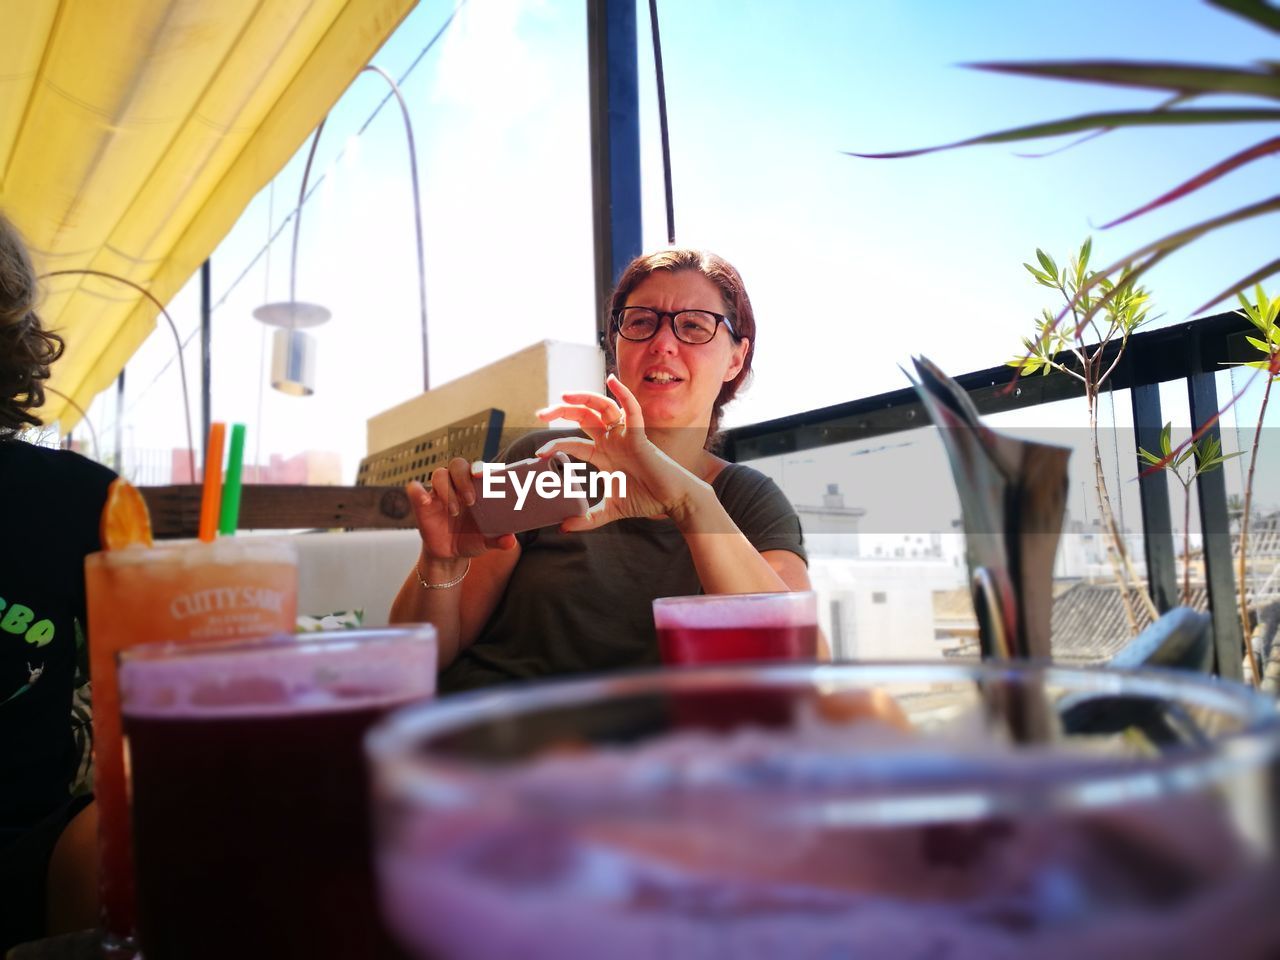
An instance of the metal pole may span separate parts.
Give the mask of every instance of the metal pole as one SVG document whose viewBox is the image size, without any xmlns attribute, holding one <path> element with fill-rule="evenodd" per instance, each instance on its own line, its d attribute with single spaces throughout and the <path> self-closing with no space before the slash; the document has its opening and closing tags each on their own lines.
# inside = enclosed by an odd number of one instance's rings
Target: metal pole
<svg viewBox="0 0 1280 960">
<path fill-rule="evenodd" d="M 668 244 L 675 247 L 676 241 L 672 178 L 665 83 L 661 46 L 657 0 L 649 0 L 650 19 L 658 102 L 660 134 L 664 177 L 664 187 Z"/>
<path fill-rule="evenodd" d="M 154 305 L 167 322 L 175 343 L 175 355 L 179 368 L 183 405 L 184 427 L 188 440 L 188 458 L 189 470 L 193 483 L 196 477 L 195 458 L 196 454 L 191 422 L 189 388 L 184 352 L 184 343 L 172 317 L 162 302 L 155 297 L 148 289 L 131 280 L 109 272 L 86 268 L 76 268 L 63 270 L 51 271 L 40 276 L 41 280 L 58 276 L 71 275 L 89 275 L 103 277 L 129 286 Z M 159 372 L 163 374 L 167 369 L 167 365 Z M 69 402 L 75 403 L 64 396 Z"/>
<path fill-rule="evenodd" d="M 1227 679 L 1243 681 L 1244 640 L 1238 614 L 1224 471 L 1219 469 L 1200 475 L 1196 480 L 1208 600 L 1213 619 L 1215 654 L 1215 672 Z M 1207 423 L 1214 421 L 1202 436 L 1221 440 L 1215 379 L 1216 370 L 1202 370 L 1189 375 L 1187 381 L 1192 429 L 1196 432 Z M 1203 367 L 1203 355 L 1198 334 L 1194 333 L 1186 339 L 1188 352 Z"/>
<path fill-rule="evenodd" d="M 117 386 L 114 449 L 114 468 L 118 474 L 123 475 L 123 420 L 125 409 L 125 369 L 122 368 L 117 379 Z"/>
<path fill-rule="evenodd" d="M 597 336 L 601 345 L 607 329 L 607 303 L 614 284 L 630 261 L 642 251 L 639 118 L 635 0 L 588 0 L 588 51 L 594 234 Z"/>
<path fill-rule="evenodd" d="M 424 393 L 430 389 L 428 346 L 428 332 L 425 277 L 425 256 L 419 184 L 414 134 L 407 105 L 395 80 L 384 70 L 374 65 L 366 65 L 361 72 L 374 72 L 386 80 L 400 107 L 405 128 L 408 146 L 416 233 L 420 318 Z"/>
<path fill-rule="evenodd" d="M 203 453 L 201 460 L 202 466 L 207 456 L 207 446 L 211 420 L 211 312 L 212 308 L 211 287 L 211 262 L 207 258 L 201 265 L 201 327 L 200 332 L 201 354 L 201 402 L 202 422 L 201 440 Z M 193 475 L 189 482 L 196 483 L 200 479 Z"/>
<path fill-rule="evenodd" d="M 1148 587 L 1152 599 L 1158 611 L 1166 612 L 1179 604 L 1173 528 L 1167 471 L 1149 471 L 1149 464 L 1139 460 L 1136 467 L 1139 485 Z M 1137 447 L 1157 451 L 1163 424 L 1158 384 L 1149 384 L 1132 387 L 1131 399 Z"/>
</svg>

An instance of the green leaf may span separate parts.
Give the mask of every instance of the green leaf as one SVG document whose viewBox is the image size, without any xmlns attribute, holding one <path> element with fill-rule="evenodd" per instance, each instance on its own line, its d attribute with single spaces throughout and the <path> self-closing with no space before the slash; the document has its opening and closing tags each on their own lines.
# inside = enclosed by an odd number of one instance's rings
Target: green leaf
<svg viewBox="0 0 1280 960">
<path fill-rule="evenodd" d="M 1091 254 L 1092 245 L 1092 241 L 1091 237 L 1087 237 L 1080 249 L 1078 260 L 1082 278 L 1083 278 L 1083 272 L 1086 268 Z"/>
<path fill-rule="evenodd" d="M 1280 272 L 1280 257 L 1252 272 L 1195 310 L 1193 314 L 1203 313 L 1205 311 L 1249 286 Z M 1200 231 L 1200 234 L 1206 233 L 1218 225 Z M 1237 214 L 1248 208 L 1242 208 Z M 1226 222 L 1233 222 L 1219 217 Z"/>
<path fill-rule="evenodd" d="M 1052 258 L 1042 250 L 1037 247 L 1036 252 L 1037 259 L 1044 270 L 1049 276 L 1056 278 L 1058 271 L 1056 264 Z"/>
<path fill-rule="evenodd" d="M 1270 344 L 1252 337 L 1246 336 L 1246 341 L 1265 355 L 1269 357 L 1272 351 Z"/>
<path fill-rule="evenodd" d="M 1218 456 L 1199 462 L 1195 473 L 1196 477 L 1220 468 L 1227 461 L 1236 457 L 1243 455 L 1246 451 L 1240 451 L 1222 456 Z"/>
<path fill-rule="evenodd" d="M 1280 194 L 1180 230 L 1147 244 L 1097 273 L 1109 276 L 1123 269 L 1130 280 L 1134 280 L 1178 250 L 1217 228 L 1280 210 Z M 1237 284 L 1214 300 L 1192 313 L 1198 313 L 1255 281 L 1256 277 L 1252 275 L 1241 284 Z M 1130 264 L 1140 260 L 1140 265 L 1127 270 Z M 1105 297 L 1099 303 L 1094 305 L 1094 310 L 1107 301 Z"/>
<path fill-rule="evenodd" d="M 1135 88 L 1164 90 L 1184 95 L 1201 94 L 1233 94 L 1280 99 L 1280 77 L 1267 71 L 1233 67 L 1171 63 L 1097 60 L 1093 61 L 1053 61 L 982 63 L 965 64 L 970 68 L 991 72 Z"/>
<path fill-rule="evenodd" d="M 1159 448 L 1166 457 L 1171 453 L 1171 436 L 1172 422 L 1166 422 L 1162 429 L 1159 440 Z"/>
<path fill-rule="evenodd" d="M 1152 453 L 1142 448 L 1138 448 L 1138 454 L 1149 463 L 1156 466 L 1162 465 L 1163 458 Z"/>
<path fill-rule="evenodd" d="M 931 147 L 880 153 L 846 151 L 847 155 L 873 159 L 889 159 L 916 156 L 973 145 L 1015 142 L 1103 128 L 1161 126 L 1188 126 L 1201 124 L 1272 122 L 1280 121 L 1280 110 L 1267 108 L 1221 108 L 1217 109 L 1189 109 L 1162 111 L 1126 111 L 1094 113 L 1018 127 Z"/>
<path fill-rule="evenodd" d="M 1200 172 L 1191 178 L 1143 205 L 1103 225 L 1102 229 L 1107 229 L 1136 218 L 1150 211 L 1172 202 L 1200 189 L 1227 174 L 1255 160 L 1280 152 L 1280 137 L 1272 137 L 1237 153 Z"/>
<path fill-rule="evenodd" d="M 1271 301 L 1261 283 L 1253 286 L 1253 306 L 1244 300 L 1244 294 L 1239 294 L 1241 303 L 1244 307 L 1244 313 L 1264 334 L 1271 335 L 1276 332 L 1276 321 L 1280 314 L 1280 296 Z"/>
<path fill-rule="evenodd" d="M 1280 11 L 1263 0 L 1207 0 L 1211 5 L 1235 14 L 1265 29 L 1280 33 Z"/>
</svg>

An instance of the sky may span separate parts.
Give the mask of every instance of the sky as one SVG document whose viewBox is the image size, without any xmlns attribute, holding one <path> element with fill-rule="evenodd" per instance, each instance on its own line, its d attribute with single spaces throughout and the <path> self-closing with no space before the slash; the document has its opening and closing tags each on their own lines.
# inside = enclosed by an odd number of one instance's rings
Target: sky
<svg viewBox="0 0 1280 960">
<path fill-rule="evenodd" d="M 1018 155 L 1063 143 L 971 148 L 904 160 L 866 160 L 846 155 L 931 145 L 1038 120 L 1157 103 L 1157 94 L 999 76 L 961 66 L 987 60 L 1118 57 L 1241 64 L 1276 55 L 1266 33 L 1195 0 L 1078 0 L 1070 5 L 1004 0 L 661 0 L 659 6 L 671 138 L 677 239 L 719 252 L 740 268 L 760 325 L 754 383 L 727 412 L 726 425 L 749 423 L 904 387 L 900 364 L 923 352 L 951 374 L 993 366 L 1011 357 L 1050 297 L 1021 267 L 1040 246 L 1061 262 L 1092 234 L 1096 261 L 1111 260 L 1167 232 L 1274 192 L 1275 159 L 1258 162 L 1164 210 L 1106 232 L 1096 228 L 1269 133 L 1256 128 L 1120 131 L 1038 159 Z M 422 191 L 432 384 L 438 385 L 545 338 L 591 344 L 595 332 L 585 0 L 469 0 L 401 85 L 414 127 Z M 288 297 L 290 226 L 259 256 L 296 202 L 307 145 L 247 209 L 213 257 L 213 418 L 249 423 L 249 459 L 313 449 L 339 451 L 348 483 L 365 453 L 365 420 L 419 393 L 422 379 L 412 201 L 403 122 L 393 102 L 356 136 L 388 88 L 379 77 L 360 76 L 329 115 L 312 175 L 324 181 L 304 208 L 296 284 L 299 298 L 329 306 L 334 319 L 319 330 L 318 392 L 301 400 L 264 389 L 267 341 L 253 307 Z M 106 456 L 119 422 L 126 446 L 161 448 L 185 445 L 173 337 L 161 326 L 127 368 L 123 419 L 110 390 L 89 409 Z M 1180 323 L 1205 299 L 1272 255 L 1278 226 L 1274 215 L 1203 241 L 1149 275 L 1159 323 Z M 645 247 L 665 243 L 659 140 L 647 4 L 638 7 Z M 422 0 L 372 61 L 400 78 L 454 10 L 452 1 Z M 184 336 L 189 377 L 198 377 L 198 283 L 192 282 L 170 306 Z M 1083 405 L 1060 404 L 1004 418 L 1014 428 L 1081 427 Z M 813 503 L 835 468 L 823 464 L 791 495 Z M 1178 426 L 1189 422 L 1179 385 L 1170 385 L 1164 408 Z M 1115 482 L 1132 493 L 1131 456 L 1116 445 Z M 1242 425 L 1256 419 L 1256 390 L 1238 408 Z M 1122 397 L 1115 406 L 1122 427 L 1129 404 Z M 1222 373 L 1220 395 L 1232 387 L 1232 373 Z"/>
</svg>

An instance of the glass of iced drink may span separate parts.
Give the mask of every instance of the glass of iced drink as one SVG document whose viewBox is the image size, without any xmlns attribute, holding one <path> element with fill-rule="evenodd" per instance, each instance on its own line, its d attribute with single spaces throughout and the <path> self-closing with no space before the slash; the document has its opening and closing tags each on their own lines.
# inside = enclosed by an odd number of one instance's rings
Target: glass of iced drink
<svg viewBox="0 0 1280 960">
<path fill-rule="evenodd" d="M 660 598 L 653 601 L 653 612 L 662 661 L 669 665 L 688 665 L 740 661 L 773 660 L 813 660 L 817 652 L 818 629 L 816 593 L 811 592 L 772 593 L 728 595 L 706 595 Z"/>
<path fill-rule="evenodd" d="M 1280 956 L 1277 789 L 1280 782 L 1280 718 L 1275 701 L 1246 688 L 1188 674 L 1095 672 L 1032 665 L 914 664 L 887 665 L 730 665 L 539 685 L 403 711 L 370 733 L 378 864 L 385 917 L 410 956 L 435 960 L 483 960 L 532 955 L 568 960 L 687 960 L 712 956 L 770 960 L 942 958 L 949 960 L 1126 960 L 1217 957 L 1258 960 Z M 699 726 L 679 704 L 690 696 L 728 691 L 786 697 L 792 707 L 786 726 Z M 990 708 L 992 691 L 1013 686 L 1044 699 L 1051 717 L 1044 739 L 1015 742 Z"/>
<path fill-rule="evenodd" d="M 130 956 L 135 920 L 128 800 L 126 791 L 115 658 L 119 652 L 138 644 L 254 637 L 293 631 L 296 627 L 297 553 L 289 543 L 270 538 L 236 537 L 211 542 L 174 541 L 151 547 L 135 545 L 88 555 L 85 562 L 94 738 L 94 786 L 99 815 L 100 889 L 107 952 Z"/>
<path fill-rule="evenodd" d="M 433 695 L 437 659 L 434 629 L 429 624 L 220 643 L 147 646 L 124 652 L 120 661 L 120 686 L 131 783 L 140 944 L 144 960 L 224 960 L 229 957 L 316 960 L 373 960 L 394 955 L 377 915 L 373 881 L 368 776 L 360 742 L 370 726 L 390 710 Z"/>
</svg>

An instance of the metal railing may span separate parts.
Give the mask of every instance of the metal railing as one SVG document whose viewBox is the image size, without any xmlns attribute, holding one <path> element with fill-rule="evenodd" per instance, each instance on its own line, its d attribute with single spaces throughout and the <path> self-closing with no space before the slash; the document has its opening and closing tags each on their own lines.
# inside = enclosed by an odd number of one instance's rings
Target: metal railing
<svg viewBox="0 0 1280 960">
<path fill-rule="evenodd" d="M 1256 330 L 1243 315 L 1231 311 L 1132 335 L 1108 386 L 1112 390 L 1130 390 L 1135 447 L 1156 450 L 1165 418 L 1161 412 L 1160 383 L 1185 380 L 1192 428 L 1197 431 L 1213 420 L 1230 397 L 1219 398 L 1214 375 L 1234 364 L 1259 359 L 1244 337 Z M 725 457 L 740 462 L 869 439 L 928 426 L 930 420 L 910 387 L 725 431 Z M 1216 672 L 1229 678 L 1242 679 L 1243 640 L 1237 608 L 1225 474 L 1221 470 L 1202 474 L 1196 482 L 1208 599 L 1213 621 Z M 1174 535 L 1167 475 L 1162 471 L 1144 473 L 1146 464 L 1135 460 L 1134 475 L 1138 476 L 1148 588 L 1158 610 L 1165 611 L 1178 604 Z M 1058 373 L 1020 377 L 1012 390 L 1016 372 L 1011 366 L 1001 366 L 955 376 L 984 416 L 1085 396 L 1080 381 Z M 1104 370 L 1115 356 L 1119 343 L 1110 344 L 1104 357 Z M 1214 421 L 1204 435 L 1221 439 L 1219 425 Z M 1070 353 L 1057 358 L 1067 364 Z"/>
</svg>

